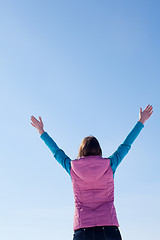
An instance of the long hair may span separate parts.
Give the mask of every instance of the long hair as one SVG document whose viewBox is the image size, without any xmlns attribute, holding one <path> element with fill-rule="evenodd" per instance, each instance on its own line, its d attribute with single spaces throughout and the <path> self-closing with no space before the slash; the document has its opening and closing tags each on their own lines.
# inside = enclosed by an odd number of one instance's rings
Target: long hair
<svg viewBox="0 0 160 240">
<path fill-rule="evenodd" d="M 102 150 L 98 141 L 94 136 L 89 136 L 85 138 L 84 138 L 81 144 L 79 149 L 79 153 L 77 158 L 83 157 L 86 156 L 93 156 L 97 155 L 102 156 Z"/>
</svg>

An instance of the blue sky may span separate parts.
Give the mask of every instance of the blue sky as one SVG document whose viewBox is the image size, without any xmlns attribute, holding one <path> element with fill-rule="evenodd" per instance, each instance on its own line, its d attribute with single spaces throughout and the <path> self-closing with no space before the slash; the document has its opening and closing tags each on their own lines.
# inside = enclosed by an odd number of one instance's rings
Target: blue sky
<svg viewBox="0 0 160 240">
<path fill-rule="evenodd" d="M 125 1 L 64 1 L 59 0 L 55 1 L 14 1 L 0 0 L 0 39 L 1 123 L 0 194 L 0 239 L 7 240 L 31 240 L 72 239 L 72 233 L 74 205 L 72 186 L 69 176 L 54 159 L 50 151 L 41 140 L 37 131 L 30 123 L 30 118 L 33 114 L 37 119 L 40 115 L 44 123 L 44 129 L 68 155 L 72 159 L 77 158 L 79 146 L 83 138 L 91 134 L 97 137 L 101 145 L 104 157 L 111 155 L 122 142 L 138 120 L 139 108 L 149 104 L 153 104 L 154 112 L 150 120 L 145 123 L 145 127 L 134 143 L 131 150 L 118 168 L 115 177 L 115 203 L 121 232 L 124 240 L 132 240 L 136 239 L 147 240 L 159 237 L 160 211 L 159 171 L 160 163 L 159 158 L 160 154 L 159 141 L 160 129 L 159 125 L 160 113 L 160 67 L 160 34 L 159 30 L 160 20 L 159 12 L 160 2 L 155 0 Z"/>
</svg>

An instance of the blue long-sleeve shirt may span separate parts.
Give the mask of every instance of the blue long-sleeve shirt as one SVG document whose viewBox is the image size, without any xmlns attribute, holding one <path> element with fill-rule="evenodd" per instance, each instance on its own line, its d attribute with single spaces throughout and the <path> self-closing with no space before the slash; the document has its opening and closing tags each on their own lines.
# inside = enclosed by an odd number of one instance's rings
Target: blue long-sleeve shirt
<svg viewBox="0 0 160 240">
<path fill-rule="evenodd" d="M 112 155 L 108 157 L 110 160 L 110 165 L 112 169 L 113 173 L 113 177 L 118 166 L 123 159 L 126 155 L 130 149 L 132 144 L 139 134 L 144 126 L 141 122 L 138 121 L 134 127 L 128 135 L 124 141 Z M 54 157 L 70 175 L 71 163 L 72 160 L 67 156 L 63 150 L 59 148 L 53 139 L 49 136 L 47 132 L 45 132 L 41 134 L 40 137 L 45 143 L 51 151 L 53 153 Z"/>
</svg>

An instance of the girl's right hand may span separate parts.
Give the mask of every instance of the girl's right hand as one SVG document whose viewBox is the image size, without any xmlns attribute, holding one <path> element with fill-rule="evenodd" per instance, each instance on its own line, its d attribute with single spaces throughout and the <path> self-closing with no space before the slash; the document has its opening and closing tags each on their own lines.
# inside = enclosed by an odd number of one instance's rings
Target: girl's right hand
<svg viewBox="0 0 160 240">
<path fill-rule="evenodd" d="M 33 116 L 31 116 L 31 119 L 32 123 L 31 121 L 32 126 L 33 126 L 38 130 L 41 135 L 44 131 L 43 129 L 44 125 L 40 116 L 39 119 L 41 121 L 39 121 Z"/>
<path fill-rule="evenodd" d="M 149 119 L 153 112 L 153 108 L 152 105 L 148 105 L 143 112 L 141 107 L 140 110 L 139 117 L 139 121 L 143 123 L 143 125 L 145 121 Z"/>
</svg>

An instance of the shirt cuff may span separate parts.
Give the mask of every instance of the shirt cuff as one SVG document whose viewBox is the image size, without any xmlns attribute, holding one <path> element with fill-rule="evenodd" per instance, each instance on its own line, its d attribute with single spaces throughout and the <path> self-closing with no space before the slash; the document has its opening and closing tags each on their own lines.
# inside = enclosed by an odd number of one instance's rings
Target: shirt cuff
<svg viewBox="0 0 160 240">
<path fill-rule="evenodd" d="M 43 132 L 40 136 L 41 139 L 44 140 L 45 140 L 45 139 L 47 136 L 48 135 L 47 132 Z"/>
<path fill-rule="evenodd" d="M 138 121 L 137 123 L 140 127 L 141 126 L 142 129 L 144 126 L 144 124 L 142 122 Z"/>
</svg>

